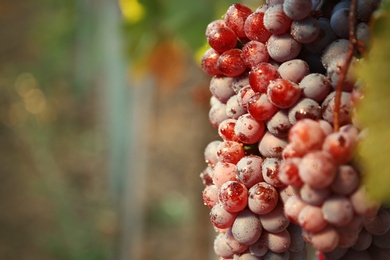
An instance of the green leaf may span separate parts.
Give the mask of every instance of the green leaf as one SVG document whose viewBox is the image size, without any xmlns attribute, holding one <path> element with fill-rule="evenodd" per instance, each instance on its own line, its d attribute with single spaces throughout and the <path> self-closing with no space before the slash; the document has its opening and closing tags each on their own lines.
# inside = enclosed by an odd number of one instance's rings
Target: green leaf
<svg viewBox="0 0 390 260">
<path fill-rule="evenodd" d="M 382 201 L 390 201 L 390 191 L 389 187 L 390 181 L 390 81 L 390 75 L 389 71 L 390 65 L 390 14 L 388 11 L 380 14 L 373 24 L 374 32 L 374 36 L 371 43 L 371 49 L 367 58 L 358 68 L 357 75 L 364 84 L 363 90 L 364 94 L 364 98 L 357 108 L 358 120 L 362 125 L 368 129 L 368 135 L 362 142 L 360 149 L 361 160 L 364 168 L 364 180 L 370 195 Z"/>
</svg>

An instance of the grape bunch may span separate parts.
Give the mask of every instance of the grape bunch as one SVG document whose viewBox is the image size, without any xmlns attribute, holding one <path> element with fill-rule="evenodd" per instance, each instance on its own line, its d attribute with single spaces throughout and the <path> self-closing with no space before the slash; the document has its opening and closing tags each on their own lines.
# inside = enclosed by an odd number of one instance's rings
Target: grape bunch
<svg viewBox="0 0 390 260">
<path fill-rule="evenodd" d="M 322 259 L 390 259 L 390 209 L 368 197 L 362 178 L 364 167 L 358 163 L 357 147 L 367 132 L 354 119 L 357 104 L 362 101 L 361 84 L 348 69 L 360 61 L 369 47 L 371 33 L 369 23 L 374 11 L 381 5 L 379 0 L 326 1 L 322 0 L 269 0 L 254 11 L 246 5 L 239 3 L 230 5 L 222 19 L 212 21 L 206 28 L 205 36 L 210 48 L 204 53 L 201 63 L 202 70 L 211 76 L 209 88 L 211 93 L 209 119 L 220 138 L 212 141 L 204 148 L 206 167 L 200 175 L 204 185 L 203 201 L 210 209 L 210 220 L 217 233 L 214 242 L 214 250 L 219 259 L 307 259 L 307 246 L 312 246 Z"/>
</svg>

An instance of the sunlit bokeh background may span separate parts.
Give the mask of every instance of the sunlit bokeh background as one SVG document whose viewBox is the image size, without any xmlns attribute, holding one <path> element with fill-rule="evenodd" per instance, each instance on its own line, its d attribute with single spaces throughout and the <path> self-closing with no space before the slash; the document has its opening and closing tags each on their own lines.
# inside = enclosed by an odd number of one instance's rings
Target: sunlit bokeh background
<svg viewBox="0 0 390 260">
<path fill-rule="evenodd" d="M 97 259 L 146 260 L 216 259 L 212 250 L 214 234 L 208 218 L 209 209 L 202 204 L 201 193 L 203 188 L 199 175 L 205 167 L 203 156 L 204 147 L 219 136 L 208 122 L 209 96 L 208 86 L 209 78 L 199 69 L 199 60 L 205 49 L 204 29 L 209 22 L 220 17 L 233 1 L 127 0 L 33 0 L 27 1 L 1 0 L 0 8 L 0 259 L 79 260 Z"/>
</svg>

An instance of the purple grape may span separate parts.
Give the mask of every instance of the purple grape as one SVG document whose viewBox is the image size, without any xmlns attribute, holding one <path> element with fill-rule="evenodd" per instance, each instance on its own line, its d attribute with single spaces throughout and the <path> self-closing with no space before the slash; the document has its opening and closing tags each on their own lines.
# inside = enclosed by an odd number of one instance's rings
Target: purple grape
<svg viewBox="0 0 390 260">
<path fill-rule="evenodd" d="M 263 230 L 262 234 L 260 239 L 269 250 L 268 252 L 273 251 L 271 252 L 278 253 L 282 253 L 288 250 L 289 247 L 291 242 L 291 238 L 289 233 L 286 229 L 282 231 L 277 233 L 272 233 L 265 230 Z"/>
<path fill-rule="evenodd" d="M 382 208 L 380 208 L 376 216 L 372 218 L 366 218 L 364 221 L 364 228 L 373 235 L 382 235 L 389 231 L 390 227 L 390 215 L 387 211 Z"/>
<path fill-rule="evenodd" d="M 283 4 L 283 9 L 287 16 L 291 18 L 293 20 L 300 20 L 305 18 L 309 15 L 312 10 L 312 2 L 307 0 L 285 0 Z"/>
<path fill-rule="evenodd" d="M 312 53 L 317 54 L 321 54 L 324 49 L 332 42 L 337 39 L 337 38 L 330 26 L 330 20 L 322 17 L 318 19 L 318 23 L 320 27 L 320 31 L 318 37 L 313 41 L 309 43 L 304 45 L 306 50 L 307 50 Z"/>
<path fill-rule="evenodd" d="M 349 38 L 349 15 L 350 11 L 349 7 L 347 8 L 342 8 L 338 10 L 333 13 L 330 19 L 330 24 L 332 29 L 338 38 L 342 38 L 347 39 Z"/>
<path fill-rule="evenodd" d="M 360 177 L 355 169 L 350 165 L 340 165 L 337 170 L 337 171 L 336 175 L 330 187 L 332 191 L 336 194 L 343 195 L 348 195 L 355 191 L 358 188 L 360 180 Z"/>
<path fill-rule="evenodd" d="M 278 70 L 279 73 L 283 79 L 286 79 L 298 84 L 302 79 L 310 73 L 309 67 L 307 63 L 301 59 L 294 59 L 282 63 L 279 67 Z"/>
<path fill-rule="evenodd" d="M 296 21 L 293 21 L 291 25 L 291 30 L 290 32 L 293 38 L 300 43 L 305 44 L 307 44 L 316 40 L 320 33 L 320 26 L 317 19 L 314 18 L 310 16 L 304 19 Z"/>
<path fill-rule="evenodd" d="M 317 206 L 321 206 L 326 200 L 330 194 L 330 190 L 328 188 L 322 189 L 316 189 L 309 186 L 311 185 L 305 184 L 301 187 L 300 191 L 300 195 L 302 200 L 307 203 L 311 205 Z"/>
</svg>

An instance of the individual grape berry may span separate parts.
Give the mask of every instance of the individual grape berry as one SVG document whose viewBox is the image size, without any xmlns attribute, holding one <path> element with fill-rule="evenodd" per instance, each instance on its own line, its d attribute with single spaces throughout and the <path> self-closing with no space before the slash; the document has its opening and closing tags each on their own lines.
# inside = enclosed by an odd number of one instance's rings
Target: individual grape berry
<svg viewBox="0 0 390 260">
<path fill-rule="evenodd" d="M 304 184 L 303 183 L 299 175 L 299 165 L 300 159 L 298 158 L 289 158 L 281 161 L 279 168 L 279 179 L 286 185 L 290 185 L 296 187 L 300 187 Z"/>
<path fill-rule="evenodd" d="M 231 49 L 226 51 L 221 54 L 217 61 L 217 68 L 220 72 L 226 76 L 232 77 L 237 76 L 243 73 L 246 69 L 245 63 L 241 56 L 242 51 L 239 49 Z"/>
<path fill-rule="evenodd" d="M 304 98 L 305 97 L 313 100 L 317 102 L 322 102 L 327 96 L 330 92 L 332 85 L 330 81 L 325 75 L 318 73 L 312 73 L 307 75 L 303 78 L 299 84 L 299 85 L 302 90 Z"/>
<path fill-rule="evenodd" d="M 212 76 L 222 75 L 222 73 L 218 70 L 216 65 L 217 63 L 217 61 L 220 55 L 217 51 L 212 48 L 209 48 L 204 54 L 201 61 L 201 67 L 203 71 Z"/>
<path fill-rule="evenodd" d="M 333 251 L 337 246 L 339 242 L 339 235 L 335 228 L 329 225 L 318 232 L 308 232 L 304 231 L 303 235 L 305 240 L 311 244 L 315 248 L 319 251 L 324 253 Z"/>
<path fill-rule="evenodd" d="M 260 238 L 262 242 L 263 241 L 265 246 L 271 251 L 275 253 L 282 253 L 288 250 L 289 247 L 291 242 L 291 238 L 289 232 L 286 230 L 276 233 L 272 233 L 265 230 L 264 229 Z"/>
<path fill-rule="evenodd" d="M 352 193 L 349 197 L 355 212 L 360 215 L 366 217 L 375 217 L 380 207 L 380 206 L 379 202 L 369 197 L 365 186 L 360 186 L 356 191 Z"/>
<path fill-rule="evenodd" d="M 218 196 L 219 201 L 227 211 L 232 212 L 239 212 L 243 210 L 247 205 L 248 195 L 248 191 L 244 184 L 241 183 L 237 181 L 228 181 L 221 185 Z"/>
<path fill-rule="evenodd" d="M 199 177 L 200 177 L 204 186 L 212 185 L 213 183 L 213 182 L 212 178 L 214 174 L 214 170 L 209 166 L 208 166 L 201 172 Z"/>
<path fill-rule="evenodd" d="M 339 231 L 339 240 L 338 247 L 343 248 L 349 248 L 349 251 L 348 249 L 347 253 L 352 250 L 354 251 L 354 250 L 350 248 L 357 242 L 359 236 L 359 232 L 344 233 Z"/>
<path fill-rule="evenodd" d="M 277 137 L 271 134 L 270 132 L 266 131 L 263 137 L 260 141 L 258 145 L 258 147 L 260 154 L 264 156 L 262 157 L 282 158 L 282 154 L 283 150 L 287 145 L 288 142 L 286 138 Z"/>
<path fill-rule="evenodd" d="M 207 207 L 212 208 L 218 201 L 218 196 L 219 188 L 215 185 L 209 185 L 205 187 L 202 193 L 202 197 L 204 202 L 204 205 L 209 206 Z"/>
<path fill-rule="evenodd" d="M 290 130 L 288 137 L 289 141 L 293 148 L 299 155 L 303 155 L 310 151 L 319 150 L 322 148 L 322 144 L 326 137 L 319 122 L 309 119 L 303 119 L 298 121 L 294 124 Z"/>
<path fill-rule="evenodd" d="M 300 20 L 306 18 L 310 13 L 312 9 L 312 3 L 311 1 L 303 0 L 284 0 L 283 7 L 283 9 L 286 15 L 293 20 Z"/>
<path fill-rule="evenodd" d="M 357 172 L 351 165 L 345 164 L 346 165 L 341 165 L 337 168 L 337 172 L 335 177 L 330 187 L 333 193 L 341 195 L 349 195 L 357 189 L 359 185 L 360 180 L 360 176 Z"/>
<path fill-rule="evenodd" d="M 339 125 L 341 126 L 352 123 L 351 122 L 351 117 L 353 106 L 351 98 L 351 94 L 346 92 L 342 92 L 341 95 L 340 101 L 339 118 Z M 335 91 L 329 94 L 322 103 L 322 117 L 327 121 L 332 124 L 334 123 L 335 100 Z"/>
<path fill-rule="evenodd" d="M 355 143 L 355 139 L 354 141 L 353 136 L 348 135 L 347 133 L 339 132 L 334 132 L 326 137 L 324 141 L 322 149 L 332 155 L 335 160 L 336 164 L 343 164 L 347 163 L 352 160 L 354 153 Z"/>
<path fill-rule="evenodd" d="M 255 120 L 260 121 L 264 121 L 269 119 L 276 113 L 278 109 L 275 105 L 271 103 L 267 96 L 267 94 L 261 93 L 256 93 L 250 99 L 248 103 L 247 108 L 249 113 Z"/>
<path fill-rule="evenodd" d="M 354 249 L 360 251 L 367 250 L 370 246 L 372 242 L 373 237 L 371 233 L 364 229 L 362 229 L 359 233 L 358 239 L 352 247 Z"/>
<path fill-rule="evenodd" d="M 345 60 L 345 58 L 349 49 L 349 40 L 345 39 L 338 39 L 334 41 L 324 50 L 324 51 L 322 55 L 322 62 L 324 67 L 327 68 L 336 60 L 341 58 L 341 59 Z"/>
<path fill-rule="evenodd" d="M 335 195 L 326 199 L 326 200 L 322 206 L 322 210 L 324 218 L 327 222 L 332 224 L 335 226 L 343 226 L 349 223 L 352 219 L 354 215 L 354 211 L 352 205 L 347 197 L 339 195 Z"/>
<path fill-rule="evenodd" d="M 264 181 L 277 188 L 285 186 L 285 184 L 280 180 L 279 175 L 279 166 L 281 162 L 281 159 L 269 157 L 268 157 L 263 160 L 262 167 L 262 173 Z"/>
<path fill-rule="evenodd" d="M 210 213 L 210 220 L 213 225 L 217 228 L 223 229 L 228 228 L 232 226 L 236 218 L 238 213 L 234 213 L 227 211 L 221 203 L 217 203 L 211 208 Z"/>
<path fill-rule="evenodd" d="M 279 110 L 274 116 L 266 122 L 266 125 L 269 132 L 274 135 L 278 137 L 286 137 L 288 134 L 288 132 L 292 126 L 288 118 L 288 116 L 286 110 Z"/>
<path fill-rule="evenodd" d="M 290 223 L 287 228 L 287 230 L 289 233 L 291 238 L 291 242 L 288 250 L 291 252 L 300 252 L 305 250 L 305 242 L 302 236 L 302 228 L 298 225 L 291 223 Z M 300 258 L 296 258 L 299 259 L 306 259 L 302 257 Z"/>
<path fill-rule="evenodd" d="M 227 243 L 227 239 L 225 235 L 226 234 L 220 233 L 215 237 L 214 241 L 213 246 L 214 253 L 218 256 L 225 259 L 228 258 L 233 257 L 234 253 L 232 249 Z"/>
<path fill-rule="evenodd" d="M 284 230 L 288 227 L 290 222 L 288 218 L 285 216 L 284 211 L 283 205 L 280 201 L 273 210 L 267 214 L 259 215 L 259 218 L 263 228 L 263 230 L 265 230 L 272 233 L 278 233 Z"/>
<path fill-rule="evenodd" d="M 235 94 L 231 86 L 232 86 L 232 82 L 233 78 L 232 77 L 220 76 L 215 76 L 211 78 L 209 88 L 212 95 L 217 98 L 220 102 L 225 104 L 229 98 Z"/>
<path fill-rule="evenodd" d="M 309 185 L 307 184 L 303 184 L 300 190 L 300 195 L 302 200 L 308 204 L 316 206 L 321 206 L 328 198 L 330 194 L 330 190 L 328 188 L 320 189 L 313 188 Z"/>
<path fill-rule="evenodd" d="M 291 30 L 290 32 L 293 38 L 297 41 L 302 44 L 306 44 L 314 41 L 319 36 L 320 32 L 320 26 L 318 22 L 318 20 L 313 17 L 309 16 L 304 19 L 295 21 L 292 22 L 291 26 Z"/>
<path fill-rule="evenodd" d="M 212 141 L 205 147 L 204 154 L 205 161 L 208 166 L 214 167 L 218 160 L 217 155 L 217 149 L 218 145 L 222 142 L 219 140 L 215 140 L 213 141 Z"/>
<path fill-rule="evenodd" d="M 363 1 L 357 1 L 356 11 L 357 13 L 356 15 L 359 20 L 366 22 L 368 22 L 374 11 L 377 9 L 381 2 L 380 0 L 367 0 Z"/>
<path fill-rule="evenodd" d="M 244 30 L 245 34 L 248 39 L 258 41 L 264 43 L 268 40 L 271 35 L 271 33 L 265 28 L 264 23 L 264 12 L 260 12 L 256 11 L 248 16 L 245 22 L 244 26 Z"/>
<path fill-rule="evenodd" d="M 225 182 L 229 181 L 233 181 L 236 180 L 236 174 L 235 176 L 236 170 L 236 165 L 232 163 L 224 162 L 217 162 L 214 167 L 214 173 L 212 177 L 213 182 L 219 189 Z"/>
<path fill-rule="evenodd" d="M 239 117 L 236 122 L 234 129 L 235 134 L 240 142 L 247 144 L 252 144 L 256 143 L 263 137 L 265 130 L 265 126 L 263 122 L 261 120 L 260 122 L 256 120 L 248 113 Z"/>
<path fill-rule="evenodd" d="M 249 73 L 249 81 L 250 85 L 255 92 L 266 93 L 267 91 L 268 84 L 273 80 L 277 79 L 281 77 L 276 67 L 272 65 L 269 63 L 260 63 L 256 65 L 255 65 Z"/>
<path fill-rule="evenodd" d="M 247 109 L 248 105 L 249 102 L 252 97 L 256 94 L 255 92 L 250 85 L 247 85 L 240 89 L 237 95 L 237 100 L 239 105 L 244 108 Z"/>
<path fill-rule="evenodd" d="M 299 84 L 302 79 L 310 73 L 309 67 L 307 63 L 304 60 L 300 59 L 292 59 L 294 60 L 290 60 L 283 63 L 279 66 L 278 71 L 282 78 L 293 82 Z"/>
<path fill-rule="evenodd" d="M 267 94 L 269 99 L 273 104 L 279 108 L 283 109 L 288 108 L 294 105 L 299 99 L 301 95 L 301 90 L 299 86 L 295 83 L 289 80 L 285 79 L 277 79 L 270 82 L 267 89 Z"/>
<path fill-rule="evenodd" d="M 243 46 L 242 51 L 242 58 L 244 61 L 245 65 L 249 68 L 251 68 L 260 63 L 264 62 L 268 62 L 269 58 L 269 55 L 266 48 L 265 44 L 258 41 L 249 41 Z"/>
<path fill-rule="evenodd" d="M 218 131 L 219 136 L 225 141 L 232 141 L 239 142 L 239 140 L 235 133 L 234 128 L 236 124 L 237 121 L 238 120 L 229 118 L 223 121 L 219 124 Z"/>
<path fill-rule="evenodd" d="M 245 33 L 244 28 L 245 21 L 247 18 L 252 12 L 250 8 L 243 4 L 242 4 L 237 3 L 232 5 L 228 8 L 224 18 L 226 22 L 226 25 L 234 31 L 238 38 L 244 38 L 246 37 Z"/>
<path fill-rule="evenodd" d="M 223 27 L 228 28 L 226 24 L 225 20 L 221 19 L 217 19 L 209 23 L 206 27 L 205 33 L 206 39 L 212 31 L 218 28 L 222 28 Z"/>
<path fill-rule="evenodd" d="M 232 226 L 232 233 L 235 239 L 240 243 L 248 246 L 256 242 L 260 237 L 262 233 L 263 229 L 260 221 L 257 215 L 249 210 L 245 209 L 240 211 L 237 216 Z"/>
<path fill-rule="evenodd" d="M 278 62 L 283 62 L 296 58 L 299 54 L 301 50 L 302 46 L 302 45 L 293 38 L 290 34 L 286 33 L 286 34 L 277 35 L 273 34 L 268 40 L 267 44 L 267 48 L 270 58 Z"/>
<path fill-rule="evenodd" d="M 228 119 L 228 115 L 226 113 L 226 105 L 220 102 L 213 105 L 212 106 L 209 111 L 208 116 L 210 122 L 213 127 L 218 129 L 219 126 L 221 122 L 227 119 Z"/>
<path fill-rule="evenodd" d="M 331 17 L 330 18 L 330 24 L 332 29 L 338 38 L 342 38 L 347 39 L 349 38 L 349 15 L 350 11 L 349 7 L 347 8 L 342 8 L 333 13 Z"/>
<path fill-rule="evenodd" d="M 267 253 L 268 249 L 260 239 L 254 243 L 249 246 L 249 251 L 252 256 L 258 257 L 258 259 L 262 259 L 260 257 L 264 256 Z"/>
<path fill-rule="evenodd" d="M 235 164 L 245 155 L 244 149 L 240 143 L 232 141 L 224 141 L 218 146 L 217 155 L 219 161 L 223 162 L 227 162 Z"/>
<path fill-rule="evenodd" d="M 227 229 L 225 234 L 227 246 L 228 245 L 234 253 L 235 254 L 239 254 L 243 253 L 248 250 L 248 246 L 240 243 L 235 239 L 232 232 L 232 228 L 231 227 Z"/>
<path fill-rule="evenodd" d="M 250 188 L 249 191 L 248 206 L 251 211 L 257 214 L 266 214 L 272 211 L 276 207 L 278 200 L 278 191 L 271 185 L 265 182 L 259 182 Z"/>
<path fill-rule="evenodd" d="M 247 114 L 247 110 L 238 103 L 238 94 L 234 95 L 227 101 L 226 106 L 226 113 L 228 117 L 234 119 L 238 119 L 240 116 L 245 114 L 246 112 Z"/>
<path fill-rule="evenodd" d="M 290 28 L 292 21 L 288 16 L 284 13 L 282 4 L 271 5 L 265 12 L 264 15 L 264 25 L 267 30 L 273 34 L 282 34 L 287 33 L 290 29 Z"/>
<path fill-rule="evenodd" d="M 222 53 L 228 50 L 235 48 L 235 47 L 237 43 L 237 37 L 233 30 L 227 27 L 219 27 L 210 31 L 207 36 L 207 41 L 212 48 L 219 53 Z"/>
<path fill-rule="evenodd" d="M 373 239 L 372 244 L 376 246 L 377 247 L 385 249 L 390 249 L 390 231 L 387 231 L 385 234 L 376 236 L 375 234 L 373 237 Z"/>
<path fill-rule="evenodd" d="M 295 124 L 298 120 L 306 119 L 310 119 L 314 120 L 321 119 L 322 115 L 321 116 L 322 113 L 321 106 L 315 101 L 311 99 L 307 98 L 302 98 L 295 103 L 295 105 L 290 108 L 289 107 L 288 116 L 291 124 Z"/>
<path fill-rule="evenodd" d="M 307 183 L 309 185 L 314 188 L 321 189 L 328 187 L 332 183 L 334 178 L 336 174 L 336 170 L 337 168 L 331 155 L 325 152 L 321 151 L 312 151 L 304 156 L 300 162 L 299 167 L 299 174 L 303 182 Z"/>
<path fill-rule="evenodd" d="M 308 204 L 301 200 L 301 199 L 299 196 L 295 195 L 296 196 L 292 196 L 287 199 L 284 204 L 284 212 L 286 216 L 290 221 L 291 222 L 295 224 L 299 224 L 298 218 L 300 213 L 305 206 L 308 205 Z"/>
<path fill-rule="evenodd" d="M 264 182 L 264 180 L 262 174 L 262 166 L 263 158 L 259 156 L 255 155 L 247 155 L 242 158 L 237 164 L 236 178 L 240 181 L 248 188 L 252 187 L 255 184 L 259 182 Z"/>
<path fill-rule="evenodd" d="M 376 216 L 372 218 L 366 218 L 363 223 L 364 225 L 364 229 L 366 230 L 373 235 L 378 236 L 383 235 L 389 231 L 390 229 L 390 216 L 389 212 L 382 208 L 380 208 Z"/>
<path fill-rule="evenodd" d="M 301 227 L 306 231 L 311 232 L 318 232 L 324 229 L 328 224 L 326 220 L 324 219 L 321 207 L 316 206 L 307 204 L 309 205 L 304 206 L 300 212 L 299 213 L 298 218 L 298 222 Z"/>
</svg>

